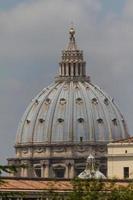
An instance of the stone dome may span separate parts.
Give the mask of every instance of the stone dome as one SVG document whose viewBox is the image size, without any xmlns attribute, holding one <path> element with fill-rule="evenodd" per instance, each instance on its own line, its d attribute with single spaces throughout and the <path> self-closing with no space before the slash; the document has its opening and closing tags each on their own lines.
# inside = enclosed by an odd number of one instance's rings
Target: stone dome
<svg viewBox="0 0 133 200">
<path fill-rule="evenodd" d="M 42 90 L 32 101 L 26 110 L 21 120 L 18 130 L 17 134 L 16 145 L 23 144 L 27 144 L 31 143 L 33 144 L 44 143 L 48 144 L 57 143 L 67 143 L 88 142 L 107 142 L 119 139 L 126 138 L 128 135 L 126 124 L 122 115 L 111 97 L 104 92 L 97 86 L 91 83 L 90 78 L 86 76 L 85 64 L 83 57 L 83 51 L 78 49 L 75 40 L 75 30 L 71 27 L 69 34 L 70 34 L 70 38 L 68 46 L 65 50 L 62 51 L 62 59 L 59 65 L 59 74 L 55 82 L 48 87 Z"/>
</svg>

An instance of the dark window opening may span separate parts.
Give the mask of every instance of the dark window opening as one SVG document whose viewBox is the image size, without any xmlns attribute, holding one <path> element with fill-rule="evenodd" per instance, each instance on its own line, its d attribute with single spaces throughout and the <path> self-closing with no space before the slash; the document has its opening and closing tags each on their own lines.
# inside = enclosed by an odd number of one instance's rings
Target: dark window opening
<svg viewBox="0 0 133 200">
<path fill-rule="evenodd" d="M 30 120 L 29 119 L 26 120 L 27 122 L 28 125 L 30 122 Z"/>
<path fill-rule="evenodd" d="M 80 62 L 78 65 L 78 75 L 80 75 Z"/>
<path fill-rule="evenodd" d="M 123 170 L 124 174 L 123 174 L 125 179 L 128 178 L 129 178 L 129 167 L 124 167 Z"/>
<path fill-rule="evenodd" d="M 74 76 L 76 75 L 76 64 L 74 62 L 73 66 Z"/>
<path fill-rule="evenodd" d="M 116 127 L 117 125 L 117 119 L 115 118 L 113 119 L 112 120 L 113 123 Z"/>
<path fill-rule="evenodd" d="M 44 123 L 42 122 L 46 121 L 42 118 L 40 118 L 39 121 L 40 123 Z"/>
<path fill-rule="evenodd" d="M 109 105 L 109 101 L 106 97 L 104 100 L 104 103 L 107 105 Z"/>
<path fill-rule="evenodd" d="M 85 70 L 84 65 L 80 65 L 82 66 L 82 75 L 85 75 Z"/>
<path fill-rule="evenodd" d="M 68 67 L 68 73 L 70 77 L 71 75 L 71 64 L 69 62 Z"/>
<path fill-rule="evenodd" d="M 41 177 L 41 167 L 40 166 L 36 166 L 35 169 L 35 173 L 36 177 Z"/>
<path fill-rule="evenodd" d="M 64 121 L 64 119 L 60 118 L 58 118 L 58 122 L 60 123 Z"/>
<path fill-rule="evenodd" d="M 92 101 L 92 103 L 97 104 L 98 104 L 98 100 L 95 98 L 93 98 Z"/>
<path fill-rule="evenodd" d="M 80 140 L 80 142 L 83 142 L 83 137 L 81 135 Z"/>
<path fill-rule="evenodd" d="M 98 120 L 97 118 L 98 123 L 103 123 L 103 119 L 99 118 Z"/>
<path fill-rule="evenodd" d="M 65 170 L 65 168 L 63 167 L 59 167 L 61 168 L 54 168 L 54 173 L 56 178 L 64 178 Z"/>
<path fill-rule="evenodd" d="M 85 122 L 84 121 L 84 119 L 82 118 L 78 118 L 80 119 L 77 119 L 79 123 Z"/>
</svg>

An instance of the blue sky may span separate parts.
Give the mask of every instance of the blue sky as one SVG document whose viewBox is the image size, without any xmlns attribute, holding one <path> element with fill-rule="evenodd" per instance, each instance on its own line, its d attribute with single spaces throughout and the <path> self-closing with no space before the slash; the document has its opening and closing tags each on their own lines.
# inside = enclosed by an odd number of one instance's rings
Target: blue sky
<svg viewBox="0 0 133 200">
<path fill-rule="evenodd" d="M 68 39 L 68 29 L 72 20 L 76 28 L 76 36 L 78 45 L 84 50 L 85 58 L 87 62 L 87 69 L 88 73 L 91 77 L 92 82 L 97 84 L 115 99 L 126 119 L 131 135 L 133 128 L 133 111 L 132 107 L 133 97 L 133 81 L 132 77 L 133 71 L 132 65 L 133 61 L 132 51 L 133 53 L 133 0 L 58 0 L 0 0 L 0 87 L 0 153 L 0 160 L 6 163 L 6 158 L 14 155 L 14 151 L 13 146 L 15 142 L 15 138 L 18 124 L 27 106 L 32 98 L 42 89 L 47 86 L 53 81 L 58 69 L 58 63 L 60 59 L 61 50 L 66 47 Z"/>
</svg>

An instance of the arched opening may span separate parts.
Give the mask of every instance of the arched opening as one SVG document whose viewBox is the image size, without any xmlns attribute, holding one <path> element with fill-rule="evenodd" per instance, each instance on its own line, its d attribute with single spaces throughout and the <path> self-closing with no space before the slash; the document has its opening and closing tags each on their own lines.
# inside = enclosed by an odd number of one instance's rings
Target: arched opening
<svg viewBox="0 0 133 200">
<path fill-rule="evenodd" d="M 73 71 L 75 77 L 76 74 L 76 63 L 73 63 Z"/>
<path fill-rule="evenodd" d="M 78 65 L 78 75 L 80 75 L 80 62 Z"/>
<path fill-rule="evenodd" d="M 54 167 L 53 165 L 53 170 L 54 178 L 64 178 L 65 174 L 65 166 L 61 165 L 55 165 Z"/>
<path fill-rule="evenodd" d="M 71 75 L 71 64 L 69 62 L 68 67 L 68 73 L 70 77 Z"/>
<path fill-rule="evenodd" d="M 39 165 L 35 165 L 34 168 L 35 177 L 41 177 L 41 166 Z"/>
</svg>

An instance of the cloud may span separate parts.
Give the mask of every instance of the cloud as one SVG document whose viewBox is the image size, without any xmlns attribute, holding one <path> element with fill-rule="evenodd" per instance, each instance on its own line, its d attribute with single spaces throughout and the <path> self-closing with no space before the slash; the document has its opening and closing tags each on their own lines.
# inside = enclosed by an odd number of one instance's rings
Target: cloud
<svg viewBox="0 0 133 200">
<path fill-rule="evenodd" d="M 28 103 L 43 87 L 48 85 L 53 79 L 58 68 L 58 63 L 61 55 L 60 51 L 66 46 L 68 39 L 68 31 L 71 21 L 73 21 L 76 27 L 76 34 L 78 46 L 79 46 L 84 50 L 88 73 L 91 75 L 92 82 L 96 83 L 100 86 L 112 96 L 116 98 L 116 101 L 123 112 L 128 122 L 130 133 L 133 128 L 132 122 L 133 112 L 132 106 L 133 98 L 133 91 L 132 87 L 133 83 L 132 77 L 133 71 L 132 65 L 133 61 L 132 51 L 133 53 L 133 23 L 132 0 L 127 0 L 120 14 L 112 11 L 103 16 L 102 14 L 104 7 L 102 1 L 96 0 L 55 0 L 39 0 L 37 1 L 33 0 L 28 2 L 28 3 L 21 1 L 18 5 L 6 10 L 0 12 L 0 94 L 1 98 L 0 111 L 0 124 L 1 130 L 0 151 L 3 156 L 2 159 L 12 154 L 13 145 L 15 141 L 16 130 L 20 119 Z M 3 144 L 4 140 L 9 147 L 8 150 Z"/>
</svg>

